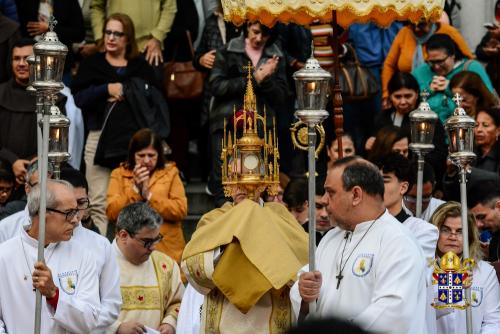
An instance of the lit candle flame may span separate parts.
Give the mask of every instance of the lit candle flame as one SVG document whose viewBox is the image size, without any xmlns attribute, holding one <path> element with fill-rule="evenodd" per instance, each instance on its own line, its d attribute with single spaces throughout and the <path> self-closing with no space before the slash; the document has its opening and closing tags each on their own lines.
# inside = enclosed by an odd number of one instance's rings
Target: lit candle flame
<svg viewBox="0 0 500 334">
<path fill-rule="evenodd" d="M 316 82 L 308 82 L 307 85 L 307 90 L 309 94 L 313 94 L 315 92 L 316 88 Z"/>
</svg>

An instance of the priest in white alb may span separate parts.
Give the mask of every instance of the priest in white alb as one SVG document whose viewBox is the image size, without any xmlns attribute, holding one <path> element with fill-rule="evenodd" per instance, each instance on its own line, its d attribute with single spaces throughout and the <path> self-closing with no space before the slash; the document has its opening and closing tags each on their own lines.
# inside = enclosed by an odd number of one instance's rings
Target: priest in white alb
<svg viewBox="0 0 500 334">
<path fill-rule="evenodd" d="M 425 322 L 426 302 L 425 259 L 421 249 L 407 228 L 397 221 L 384 207 L 384 183 L 378 168 L 368 162 L 356 157 L 349 157 L 337 161 L 328 171 L 325 187 L 329 211 L 338 225 L 322 239 L 316 253 L 316 261 L 317 271 L 309 272 L 304 268 L 290 294 L 295 314 L 300 317 L 308 316 L 310 302 L 317 300 L 317 312 L 320 317 L 336 317 L 355 323 L 370 332 L 392 334 L 412 333 L 417 334 L 427 333 Z"/>
<path fill-rule="evenodd" d="M 109 240 L 97 233 L 86 228 L 79 222 L 75 227 L 73 231 L 73 236 L 69 242 L 73 243 L 77 243 L 91 252 L 96 263 L 96 271 L 98 275 L 99 283 L 99 294 L 101 307 L 99 315 L 97 327 L 90 333 L 95 334 L 100 334 L 115 322 L 120 312 L 121 298 L 119 279 L 119 269 L 114 255 L 112 251 L 112 246 Z M 88 184 L 83 174 L 79 171 L 70 167 L 66 167 L 61 170 L 61 179 L 69 182 L 73 187 L 73 191 L 77 202 L 77 206 L 80 211 L 80 219 L 82 220 L 89 214 L 90 202 L 88 196 Z M 30 228 L 31 222 L 28 210 L 28 205 L 24 210 L 7 217 L 0 222 L 0 244 L 22 233 L 22 231 Z M 36 170 L 36 161 L 33 166 L 29 168 L 27 175 L 32 177 L 28 180 L 32 185 L 38 183 L 38 174 Z M 26 184 L 25 189 L 26 193 L 31 192 L 31 186 Z"/>
<path fill-rule="evenodd" d="M 34 333 L 35 299 L 35 288 L 42 293 L 41 326 L 41 334 L 74 333 L 89 333 L 96 327 L 100 310 L 98 277 L 96 271 L 96 265 L 90 253 L 79 244 L 68 242 L 79 219 L 79 211 L 72 186 L 67 181 L 49 180 L 47 184 L 47 205 L 45 245 L 44 255 L 45 263 L 37 261 L 39 222 L 40 190 L 39 186 L 34 187 L 28 195 L 28 208 L 32 223 L 27 231 L 22 230 L 20 234 L 0 245 L 0 333 Z"/>
</svg>

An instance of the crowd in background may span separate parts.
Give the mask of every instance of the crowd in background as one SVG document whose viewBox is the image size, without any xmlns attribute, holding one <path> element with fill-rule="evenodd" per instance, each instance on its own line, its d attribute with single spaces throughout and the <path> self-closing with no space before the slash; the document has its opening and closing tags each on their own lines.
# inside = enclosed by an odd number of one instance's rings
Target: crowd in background
<svg viewBox="0 0 500 334">
<path fill-rule="evenodd" d="M 121 210 L 131 204 L 145 202 L 162 217 L 158 227 L 162 237 L 155 241 L 156 248 L 179 263 L 185 246 L 181 223 L 189 213 L 185 187 L 196 178 L 207 183 L 206 190 L 218 208 L 227 201 L 222 187 L 220 154 L 224 125 L 242 105 L 249 63 L 252 67 L 252 81 L 260 113 L 265 108 L 269 126 L 275 121 L 280 153 L 281 188 L 277 196 L 263 195 L 263 200 L 283 203 L 307 231 L 308 209 L 306 153 L 293 148 L 289 128 L 295 120 L 296 96 L 292 74 L 303 67 L 312 51 L 325 69 L 332 71 L 333 51 L 328 44 L 331 28 L 320 24 L 306 26 L 278 24 L 271 28 L 250 21 L 238 27 L 224 20 L 220 1 L 206 1 L 203 9 L 199 1 L 187 0 L 124 1 L 119 0 L 0 0 L 0 220 L 25 209 L 28 193 L 39 181 L 33 179 L 36 168 L 36 130 L 35 97 L 26 91 L 29 81 L 27 57 L 33 53 L 33 46 L 49 28 L 48 18 L 53 15 L 58 22 L 54 29 L 62 43 L 68 46 L 63 81 L 65 86 L 54 102 L 71 120 L 69 144 L 71 156 L 67 168 L 81 171 L 88 183 L 88 214 L 82 220 L 83 225 L 113 240 Z M 410 148 L 410 112 L 416 109 L 424 96 L 438 118 L 433 138 L 434 150 L 425 156 L 422 218 L 436 225 L 444 238 L 453 234 L 456 205 L 444 202 L 459 200 L 457 168 L 447 159 L 448 139 L 443 126 L 457 106 L 454 94 L 462 95 L 461 107 L 477 122 L 474 130 L 476 158 L 468 175 L 473 239 L 470 244 L 478 247 L 480 238 L 484 258 L 493 262 L 499 259 L 500 199 L 497 193 L 500 180 L 500 4 L 497 0 L 495 9 L 497 21 L 488 25 L 487 32 L 477 46 L 469 46 L 444 11 L 439 22 L 395 22 L 385 29 L 370 23 L 353 25 L 345 29 L 339 27 L 340 59 L 345 68 L 358 66 L 364 75 L 356 78 L 355 86 L 366 84 L 374 89 L 364 95 L 344 87 L 344 135 L 342 139 L 343 156 L 361 155 L 379 167 L 387 184 L 394 180 L 393 188 L 386 188 L 385 205 L 397 219 L 404 209 L 407 215 L 415 215 L 416 189 L 416 160 Z M 338 142 L 334 135 L 332 116 L 324 121 L 327 145 L 317 159 L 317 243 L 335 224 L 323 194 L 326 172 L 339 157 Z M 188 98 L 174 94 L 169 88 L 176 75 L 170 68 L 175 63 L 187 64 L 203 78 L 201 94 Z M 445 246 L 439 242 L 431 251 L 443 255 Z M 192 175 L 192 164 L 197 164 L 199 175 Z M 491 194 L 481 194 L 482 189 L 491 189 Z M 331 116 L 333 107 L 330 102 L 327 107 Z"/>
</svg>

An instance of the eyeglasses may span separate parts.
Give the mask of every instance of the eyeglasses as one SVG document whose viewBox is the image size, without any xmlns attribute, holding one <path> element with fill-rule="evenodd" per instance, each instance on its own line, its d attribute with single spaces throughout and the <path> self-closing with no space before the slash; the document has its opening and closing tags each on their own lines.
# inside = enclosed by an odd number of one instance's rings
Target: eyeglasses
<svg viewBox="0 0 500 334">
<path fill-rule="evenodd" d="M 122 32 L 109 30 L 105 30 L 104 33 L 106 36 L 110 36 L 112 35 L 116 38 L 120 38 L 126 35 L 124 34 L 126 33 Z"/>
<path fill-rule="evenodd" d="M 439 60 L 428 60 L 427 63 L 430 66 L 442 66 L 445 62 L 450 56 L 449 55 L 444 58 Z"/>
<path fill-rule="evenodd" d="M 90 202 L 89 198 L 85 197 L 83 198 L 79 198 L 77 199 L 77 203 L 78 209 L 83 210 L 85 210 L 89 208 L 90 206 Z"/>
<path fill-rule="evenodd" d="M 414 196 L 408 195 L 406 195 L 403 197 L 405 202 L 412 203 L 412 204 L 417 202 L 417 198 Z M 432 196 L 425 196 L 427 197 L 422 197 L 422 203 L 427 203 L 431 201 Z"/>
<path fill-rule="evenodd" d="M 13 189 L 13 187 L 0 187 L 0 193 L 8 193 L 12 191 Z"/>
<path fill-rule="evenodd" d="M 127 231 L 131 238 L 132 238 L 142 243 L 144 248 L 149 249 L 160 242 L 163 238 L 163 234 L 159 234 L 156 238 L 152 239 L 146 238 L 145 239 L 139 238 L 135 238 L 133 233 Z"/>
<path fill-rule="evenodd" d="M 80 212 L 80 209 L 76 208 L 75 209 L 71 209 L 64 211 L 59 210 L 51 208 L 47 208 L 46 210 L 51 212 L 58 213 L 65 216 L 66 221 L 70 221 L 74 218 L 78 216 Z"/>
<path fill-rule="evenodd" d="M 453 231 L 446 226 L 442 226 L 440 229 L 440 235 L 441 233 L 444 237 L 448 237 L 452 235 L 453 235 L 458 238 L 461 238 L 462 236 L 462 229 L 459 229 L 455 231 Z"/>
</svg>

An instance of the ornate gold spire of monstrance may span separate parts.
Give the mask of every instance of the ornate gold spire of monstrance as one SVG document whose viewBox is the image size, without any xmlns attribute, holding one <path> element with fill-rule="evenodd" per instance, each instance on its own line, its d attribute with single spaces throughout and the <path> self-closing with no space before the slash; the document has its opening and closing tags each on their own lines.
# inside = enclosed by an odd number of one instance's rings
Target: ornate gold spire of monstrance
<svg viewBox="0 0 500 334">
<path fill-rule="evenodd" d="M 221 160 L 223 161 L 222 168 L 222 181 L 225 195 L 229 197 L 239 189 L 246 192 L 249 199 L 254 199 L 266 189 L 271 196 L 277 194 L 279 182 L 279 168 L 278 161 L 279 157 L 277 136 L 273 117 L 273 129 L 266 134 L 267 125 L 265 106 L 263 115 L 260 115 L 257 109 L 256 97 L 253 90 L 252 81 L 252 67 L 250 63 L 243 67 L 247 72 L 247 81 L 246 92 L 243 99 L 243 110 L 236 112 L 236 105 L 233 109 L 232 126 L 233 132 L 227 128 L 227 121 L 224 119 L 224 136 L 222 142 Z"/>
</svg>

